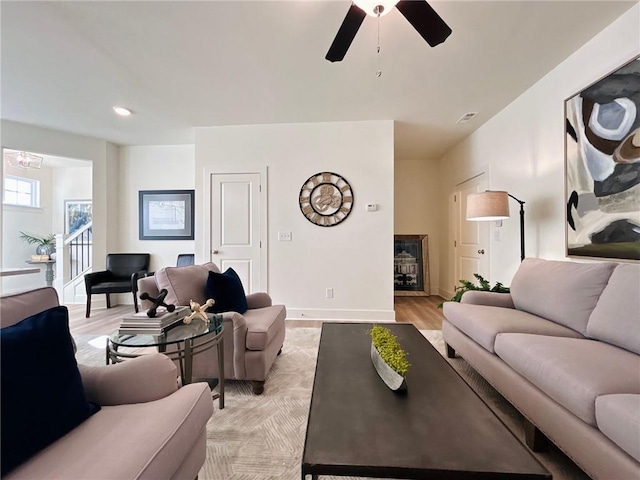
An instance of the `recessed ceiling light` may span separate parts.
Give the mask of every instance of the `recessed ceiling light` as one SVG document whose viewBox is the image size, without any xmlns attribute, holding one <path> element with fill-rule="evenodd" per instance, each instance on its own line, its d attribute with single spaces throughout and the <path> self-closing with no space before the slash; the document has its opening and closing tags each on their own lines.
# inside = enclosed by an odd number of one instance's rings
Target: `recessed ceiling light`
<svg viewBox="0 0 640 480">
<path fill-rule="evenodd" d="M 114 106 L 113 109 L 118 115 L 123 116 L 127 116 L 131 115 L 132 112 L 128 109 L 124 107 L 116 106 Z"/>
</svg>

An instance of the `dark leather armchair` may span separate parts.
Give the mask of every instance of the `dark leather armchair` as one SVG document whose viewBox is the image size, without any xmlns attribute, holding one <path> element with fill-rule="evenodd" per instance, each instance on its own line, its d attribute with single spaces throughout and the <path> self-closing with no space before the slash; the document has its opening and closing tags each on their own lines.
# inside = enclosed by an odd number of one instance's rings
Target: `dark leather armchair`
<svg viewBox="0 0 640 480">
<path fill-rule="evenodd" d="M 106 270 L 86 274 L 84 278 L 87 298 L 86 309 L 86 317 L 89 318 L 91 307 L 91 294 L 106 294 L 106 298 L 107 308 L 111 308 L 110 294 L 115 293 L 123 293 L 132 292 L 134 301 L 134 307 L 136 312 L 138 312 L 137 290 L 137 284 L 138 278 L 147 275 L 150 262 L 150 254 L 128 253 L 120 254 L 108 254 L 106 258 Z"/>
</svg>

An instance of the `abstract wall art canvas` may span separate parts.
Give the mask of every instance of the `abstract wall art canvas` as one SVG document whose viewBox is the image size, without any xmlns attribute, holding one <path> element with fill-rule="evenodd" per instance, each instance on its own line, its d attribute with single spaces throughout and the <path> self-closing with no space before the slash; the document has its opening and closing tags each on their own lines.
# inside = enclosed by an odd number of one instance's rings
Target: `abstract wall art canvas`
<svg viewBox="0 0 640 480">
<path fill-rule="evenodd" d="M 640 260 L 640 56 L 565 101 L 566 217 L 566 231 L 567 255 L 574 256 Z"/>
</svg>

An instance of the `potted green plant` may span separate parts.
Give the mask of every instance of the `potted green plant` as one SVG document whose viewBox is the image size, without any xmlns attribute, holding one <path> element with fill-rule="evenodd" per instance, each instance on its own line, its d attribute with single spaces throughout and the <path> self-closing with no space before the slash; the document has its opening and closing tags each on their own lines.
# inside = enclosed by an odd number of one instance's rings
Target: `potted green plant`
<svg viewBox="0 0 640 480">
<path fill-rule="evenodd" d="M 404 391 L 407 387 L 405 377 L 409 369 L 410 365 L 407 359 L 407 355 L 398 342 L 396 336 L 387 328 L 375 324 L 369 332 L 372 340 L 371 349 L 371 356 L 372 362 L 378 374 L 391 390 L 396 391 Z"/>
<path fill-rule="evenodd" d="M 467 280 L 459 280 L 460 286 L 455 287 L 455 295 L 448 301 L 460 302 L 464 293 L 468 291 L 487 291 L 501 293 L 509 293 L 510 291 L 509 287 L 505 287 L 502 283 L 498 282 L 492 287 L 488 281 L 483 278 L 480 274 L 474 273 L 474 277 L 479 281 L 479 286 Z M 444 302 L 441 302 L 438 306 L 438 308 L 442 308 Z"/>
<path fill-rule="evenodd" d="M 31 245 L 36 245 L 36 254 L 42 259 L 49 259 L 50 256 L 56 252 L 55 244 L 56 242 L 55 235 L 51 233 L 45 236 L 39 236 L 28 234 L 20 230 L 20 238 L 26 242 Z"/>
</svg>

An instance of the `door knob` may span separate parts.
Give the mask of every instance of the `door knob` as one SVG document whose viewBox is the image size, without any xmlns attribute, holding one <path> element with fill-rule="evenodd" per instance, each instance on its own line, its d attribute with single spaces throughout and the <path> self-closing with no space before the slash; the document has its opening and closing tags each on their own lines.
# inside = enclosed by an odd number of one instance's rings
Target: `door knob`
<svg viewBox="0 0 640 480">
<path fill-rule="evenodd" d="M 484 249 L 481 249 L 477 251 L 477 253 L 483 255 L 485 253 Z"/>
<path fill-rule="evenodd" d="M 218 254 L 219 252 L 219 250 L 215 249 L 210 252 L 213 254 Z"/>
</svg>

